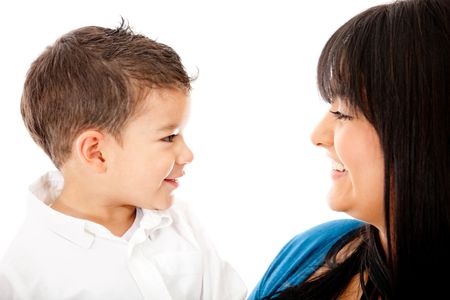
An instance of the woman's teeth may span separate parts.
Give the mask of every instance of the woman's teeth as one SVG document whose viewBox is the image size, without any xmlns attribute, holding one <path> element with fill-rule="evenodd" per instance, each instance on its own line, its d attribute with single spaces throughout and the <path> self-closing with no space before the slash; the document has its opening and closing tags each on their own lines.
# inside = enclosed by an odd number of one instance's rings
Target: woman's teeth
<svg viewBox="0 0 450 300">
<path fill-rule="evenodd" d="M 343 164 L 339 163 L 340 162 L 333 161 L 332 165 L 332 169 L 337 171 L 342 172 L 346 171 L 346 170 Z"/>
</svg>

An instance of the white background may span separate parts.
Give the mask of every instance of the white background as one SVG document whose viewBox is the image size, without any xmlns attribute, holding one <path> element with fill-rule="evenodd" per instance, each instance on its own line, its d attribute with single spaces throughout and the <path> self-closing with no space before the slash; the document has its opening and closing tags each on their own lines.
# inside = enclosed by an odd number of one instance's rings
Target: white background
<svg viewBox="0 0 450 300">
<path fill-rule="evenodd" d="M 121 15 L 128 20 L 134 30 L 171 46 L 180 54 L 189 73 L 194 74 L 199 70 L 199 77 L 193 85 L 191 117 L 186 132 L 186 138 L 195 155 L 194 162 L 186 168 L 186 174 L 177 193 L 178 198 L 189 202 L 213 240 L 222 256 L 233 264 L 251 291 L 275 255 L 286 242 L 296 234 L 323 221 L 348 216 L 332 212 L 327 206 L 326 195 L 329 188 L 331 163 L 326 157 L 324 150 L 317 149 L 309 141 L 310 133 L 328 107 L 320 98 L 316 85 L 315 68 L 321 49 L 328 38 L 343 22 L 364 9 L 387 1 L 372 0 L 286 1 L 149 1 L 41 1 L 2 1 L 0 5 L 1 18 L 0 55 L 0 163 L 1 167 L 0 189 L 0 257 L 4 252 L 25 217 L 27 188 L 30 183 L 43 173 L 54 168 L 51 162 L 32 141 L 22 123 L 19 110 L 20 97 L 25 74 L 31 62 L 58 37 L 70 30 L 87 25 L 114 27 L 119 24 Z"/>
</svg>

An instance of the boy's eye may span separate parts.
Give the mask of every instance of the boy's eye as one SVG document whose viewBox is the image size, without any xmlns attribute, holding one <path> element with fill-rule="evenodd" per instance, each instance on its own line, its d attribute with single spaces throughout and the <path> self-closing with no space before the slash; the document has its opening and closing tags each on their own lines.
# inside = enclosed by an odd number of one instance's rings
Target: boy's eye
<svg viewBox="0 0 450 300">
<path fill-rule="evenodd" d="M 336 111 L 330 111 L 330 113 L 332 113 L 335 117 L 336 119 L 341 120 L 351 120 L 354 118 L 351 116 L 347 115 L 340 113 L 342 112 Z"/>
<path fill-rule="evenodd" d="M 178 135 L 174 134 L 171 134 L 173 135 L 170 135 L 162 139 L 162 141 L 167 142 L 173 142 L 173 139 Z"/>
</svg>

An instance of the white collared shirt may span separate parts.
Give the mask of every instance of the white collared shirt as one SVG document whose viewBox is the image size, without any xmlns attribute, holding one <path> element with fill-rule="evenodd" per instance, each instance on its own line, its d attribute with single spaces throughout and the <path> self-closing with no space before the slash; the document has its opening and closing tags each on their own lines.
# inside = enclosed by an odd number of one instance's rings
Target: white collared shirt
<svg viewBox="0 0 450 300">
<path fill-rule="evenodd" d="M 60 172 L 51 172 L 40 178 L 30 189 L 31 193 L 26 221 L 6 253 L 0 266 L 0 299 L 40 299 L 44 300 L 81 299 L 129 299 L 170 300 L 168 299 L 240 300 L 246 298 L 246 289 L 240 277 L 228 263 L 221 259 L 184 203 L 177 202 L 169 209 L 162 211 L 137 209 L 135 225 L 122 237 L 114 236 L 107 228 L 93 222 L 69 216 L 54 210 L 49 206 L 60 193 L 63 185 L 63 180 Z"/>
</svg>

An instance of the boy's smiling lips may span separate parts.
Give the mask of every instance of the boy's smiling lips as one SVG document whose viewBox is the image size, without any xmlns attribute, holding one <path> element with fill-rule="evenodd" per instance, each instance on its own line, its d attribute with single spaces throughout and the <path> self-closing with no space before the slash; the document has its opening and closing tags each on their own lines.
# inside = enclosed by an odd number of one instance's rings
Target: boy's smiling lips
<svg viewBox="0 0 450 300">
<path fill-rule="evenodd" d="M 178 176 L 172 176 L 174 177 L 170 178 L 169 177 L 164 179 L 164 183 L 165 182 L 171 185 L 176 188 L 180 185 L 179 184 L 178 178 L 182 177 L 184 175 L 184 171 Z"/>
<path fill-rule="evenodd" d="M 165 180 L 164 178 L 164 182 L 165 182 L 175 187 L 175 188 L 178 187 L 179 184 L 177 179 L 176 178 L 174 179 L 170 179 L 166 178 Z"/>
</svg>

